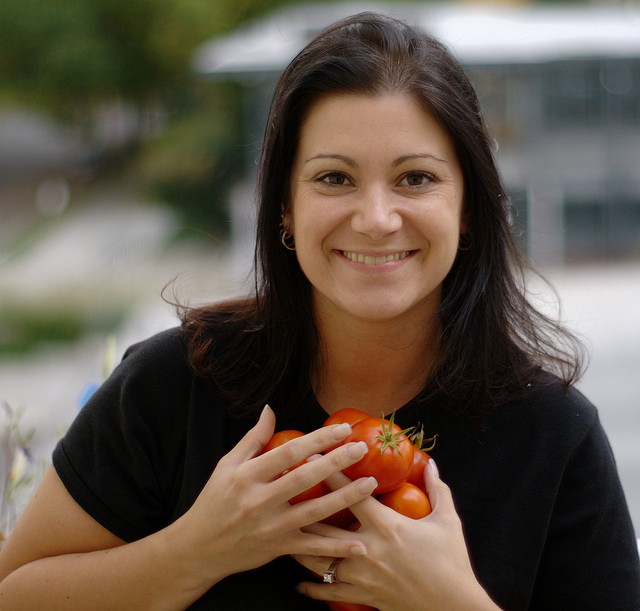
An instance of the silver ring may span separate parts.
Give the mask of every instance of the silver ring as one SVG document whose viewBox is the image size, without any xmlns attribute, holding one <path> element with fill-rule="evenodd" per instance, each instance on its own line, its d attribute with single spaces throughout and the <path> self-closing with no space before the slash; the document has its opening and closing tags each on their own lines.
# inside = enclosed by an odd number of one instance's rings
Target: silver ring
<svg viewBox="0 0 640 611">
<path fill-rule="evenodd" d="M 338 581 L 337 574 L 337 569 L 340 563 L 342 562 L 343 558 L 335 558 L 331 563 L 326 572 L 322 575 L 324 583 L 335 583 Z"/>
</svg>

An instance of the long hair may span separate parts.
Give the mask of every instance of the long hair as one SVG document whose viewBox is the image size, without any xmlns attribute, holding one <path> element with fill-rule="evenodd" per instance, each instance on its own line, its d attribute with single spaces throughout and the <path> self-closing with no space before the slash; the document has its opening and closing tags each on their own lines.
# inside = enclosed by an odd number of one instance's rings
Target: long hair
<svg viewBox="0 0 640 611">
<path fill-rule="evenodd" d="M 486 413 L 509 397 L 516 396 L 542 368 L 557 374 L 568 384 L 578 378 L 580 367 L 580 344 L 571 333 L 535 309 L 526 298 L 523 282 L 525 263 L 516 246 L 509 223 L 509 203 L 493 157 L 491 140 L 474 90 L 462 67 L 439 41 L 393 18 L 364 12 L 334 24 L 314 38 L 291 62 L 280 78 L 273 97 L 263 143 L 258 180 L 259 201 L 255 258 L 256 292 L 251 299 L 185 311 L 183 322 L 195 370 L 223 395 L 232 413 L 252 412 L 277 396 L 294 410 L 309 392 L 309 375 L 317 365 L 319 341 L 313 314 L 310 285 L 299 266 L 294 253 L 282 247 L 279 231 L 283 213 L 290 204 L 290 176 L 302 124 L 315 101 L 331 95 L 349 93 L 372 95 L 402 93 L 411 95 L 444 126 L 453 143 L 464 177 L 464 210 L 471 246 L 460 251 L 443 285 L 439 317 L 441 336 L 440 352 L 429 380 L 425 380 L 424 398 L 438 391 L 465 413 Z"/>
</svg>

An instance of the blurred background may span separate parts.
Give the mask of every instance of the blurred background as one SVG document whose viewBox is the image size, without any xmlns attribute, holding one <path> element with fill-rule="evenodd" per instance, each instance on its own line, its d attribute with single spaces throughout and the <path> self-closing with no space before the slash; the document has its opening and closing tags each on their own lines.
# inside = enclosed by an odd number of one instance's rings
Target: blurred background
<svg viewBox="0 0 640 611">
<path fill-rule="evenodd" d="M 515 228 L 522 247 L 556 288 L 559 298 L 541 281 L 530 279 L 531 297 L 583 336 L 593 356 L 580 388 L 597 405 L 614 450 L 638 533 L 640 529 L 640 402 L 637 383 L 640 368 L 640 2 L 571 3 L 475 2 L 304 3 L 281 0 L 49 0 L 3 0 L 0 4 L 0 402 L 7 416 L 0 442 L 0 480 L 15 477 L 16 448 L 27 448 L 28 464 L 47 462 L 53 445 L 87 397 L 131 343 L 176 323 L 175 309 L 160 297 L 194 304 L 246 291 L 251 281 L 254 175 L 269 98 L 279 72 L 313 34 L 342 15 L 375 9 L 411 21 L 448 43 L 474 81 L 496 142 L 496 154 L 513 203 Z M 34 431 L 30 440 L 16 435 L 17 420 L 22 432 Z"/>
</svg>

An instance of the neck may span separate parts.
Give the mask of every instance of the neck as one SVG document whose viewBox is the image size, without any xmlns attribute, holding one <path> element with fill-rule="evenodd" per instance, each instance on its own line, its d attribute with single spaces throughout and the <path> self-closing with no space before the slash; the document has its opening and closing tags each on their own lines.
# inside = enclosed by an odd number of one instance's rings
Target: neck
<svg viewBox="0 0 640 611">
<path fill-rule="evenodd" d="M 405 404 L 423 389 L 435 357 L 438 336 L 434 331 L 435 324 L 418 328 L 414 325 L 364 323 L 351 320 L 344 320 L 337 323 L 334 319 L 331 324 L 319 325 L 322 358 L 320 372 L 314 382 L 315 392 L 319 402 L 329 414 L 345 407 L 360 409 L 374 416 L 387 415 Z"/>
</svg>

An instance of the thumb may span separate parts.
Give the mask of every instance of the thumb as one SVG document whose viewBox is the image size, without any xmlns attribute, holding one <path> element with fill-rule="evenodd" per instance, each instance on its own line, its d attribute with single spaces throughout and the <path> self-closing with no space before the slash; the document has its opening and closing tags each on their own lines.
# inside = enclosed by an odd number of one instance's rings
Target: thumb
<svg viewBox="0 0 640 611">
<path fill-rule="evenodd" d="M 433 458 L 430 458 L 424 470 L 424 476 L 427 493 L 434 512 L 440 507 L 440 511 L 449 509 L 455 511 L 452 495 L 450 489 L 440 478 L 438 468 Z"/>
<path fill-rule="evenodd" d="M 245 462 L 258 455 L 274 433 L 275 427 L 275 414 L 269 405 L 265 405 L 256 424 L 244 436 L 232 450 L 227 454 L 230 463 L 239 464 Z"/>
</svg>

